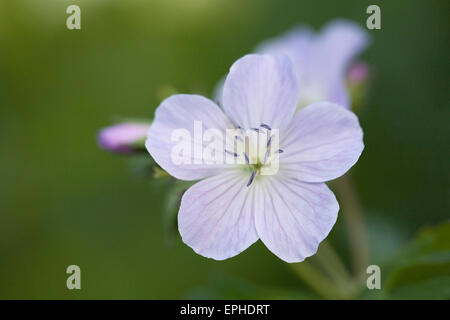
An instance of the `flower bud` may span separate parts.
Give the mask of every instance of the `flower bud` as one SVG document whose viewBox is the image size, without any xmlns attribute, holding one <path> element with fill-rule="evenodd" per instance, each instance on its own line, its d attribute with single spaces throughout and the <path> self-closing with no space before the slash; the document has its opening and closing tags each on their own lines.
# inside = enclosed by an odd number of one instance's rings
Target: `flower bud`
<svg viewBox="0 0 450 320">
<path fill-rule="evenodd" d="M 144 144 L 150 124 L 146 123 L 130 122 L 124 122 L 101 129 L 98 135 L 98 143 L 101 148 L 116 153 L 130 153 L 139 149 L 144 149 Z"/>
<path fill-rule="evenodd" d="M 360 61 L 355 63 L 351 65 L 347 75 L 347 80 L 350 86 L 355 86 L 365 82 L 368 78 L 370 73 L 370 70 L 368 64 Z"/>
</svg>

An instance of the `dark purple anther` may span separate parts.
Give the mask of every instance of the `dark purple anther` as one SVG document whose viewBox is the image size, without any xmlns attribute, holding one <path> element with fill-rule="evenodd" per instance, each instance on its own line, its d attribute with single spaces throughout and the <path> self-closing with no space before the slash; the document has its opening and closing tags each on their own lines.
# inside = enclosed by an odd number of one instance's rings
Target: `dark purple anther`
<svg viewBox="0 0 450 320">
<path fill-rule="evenodd" d="M 255 171 L 252 171 L 252 173 L 248 182 L 246 186 L 249 187 L 251 185 L 254 180 L 256 173 Z"/>
<path fill-rule="evenodd" d="M 245 162 L 246 160 L 247 165 L 251 164 L 250 163 L 248 156 L 244 151 Z"/>
<path fill-rule="evenodd" d="M 225 152 L 235 157 L 236 159 L 238 156 L 239 155 L 235 152 L 232 152 L 228 150 L 225 150 Z"/>
</svg>

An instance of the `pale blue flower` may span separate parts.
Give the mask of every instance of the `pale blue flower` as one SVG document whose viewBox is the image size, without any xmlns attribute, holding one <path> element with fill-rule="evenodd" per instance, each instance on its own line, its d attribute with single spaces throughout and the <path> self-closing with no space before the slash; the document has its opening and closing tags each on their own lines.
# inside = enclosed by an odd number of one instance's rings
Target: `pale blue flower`
<svg viewBox="0 0 450 320">
<path fill-rule="evenodd" d="M 353 60 L 368 46 L 369 40 L 367 32 L 359 25 L 350 21 L 338 19 L 330 22 L 318 33 L 313 32 L 310 28 L 303 26 L 296 27 L 280 37 L 268 40 L 257 47 L 256 52 L 272 54 L 283 54 L 288 56 L 294 64 L 297 78 L 300 88 L 300 94 L 298 106 L 299 109 L 317 101 L 330 101 L 350 108 L 350 100 L 346 84 L 346 74 Z"/>
<path fill-rule="evenodd" d="M 175 95 L 164 100 L 156 110 L 154 120 L 149 130 L 146 147 L 157 163 L 171 175 L 182 180 L 200 180 L 183 194 L 178 217 L 178 227 L 183 241 L 196 252 L 206 257 L 222 260 L 237 255 L 259 239 L 277 256 L 287 262 L 299 262 L 316 252 L 319 244 L 329 233 L 337 218 L 339 206 L 334 195 L 325 183 L 342 175 L 356 163 L 364 147 L 362 130 L 355 114 L 339 105 L 327 102 L 319 102 L 308 106 L 295 113 L 301 89 L 297 81 L 292 63 L 287 57 L 253 54 L 242 57 L 233 64 L 224 84 L 221 108 L 209 99 L 196 95 Z M 182 129 L 195 136 L 194 128 L 197 121 L 201 121 L 203 130 L 214 129 L 222 132 L 228 129 L 262 131 L 269 137 L 263 148 L 264 152 L 258 153 L 255 162 L 251 162 L 246 152 L 234 153 L 227 144 L 222 151 L 245 161 L 231 165 L 198 163 L 194 153 L 189 164 L 175 164 L 171 155 L 176 142 L 172 139 L 174 131 Z M 274 152 L 279 162 L 279 170 L 274 175 L 264 175 L 259 173 L 268 163 L 262 155 L 271 149 L 272 133 L 275 129 L 279 134 L 279 148 Z M 207 141 L 193 140 L 193 147 L 206 147 Z M 242 141 L 238 135 L 236 141 Z"/>
</svg>

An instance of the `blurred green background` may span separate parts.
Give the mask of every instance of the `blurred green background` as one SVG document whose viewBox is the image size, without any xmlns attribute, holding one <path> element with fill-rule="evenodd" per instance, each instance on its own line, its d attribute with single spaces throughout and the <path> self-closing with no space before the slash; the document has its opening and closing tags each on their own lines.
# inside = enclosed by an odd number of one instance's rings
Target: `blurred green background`
<svg viewBox="0 0 450 320">
<path fill-rule="evenodd" d="M 332 18 L 343 17 L 365 25 L 366 9 L 374 1 L 164 0 L 156 1 L 110 0 L 0 0 L 0 211 L 0 298 L 62 299 L 91 298 L 177 299 L 182 298 L 314 298 L 319 297 L 297 279 L 288 265 L 274 256 L 259 242 L 234 258 L 219 262 L 200 257 L 167 230 L 163 208 L 166 189 L 164 183 L 152 181 L 134 167 L 143 160 L 112 155 L 97 148 L 96 139 L 97 130 L 123 117 L 151 118 L 162 97 L 169 91 L 210 95 L 216 82 L 236 59 L 249 52 L 262 40 L 279 34 L 298 23 L 309 24 L 317 29 Z M 450 298 L 448 245 L 449 229 L 435 227 L 449 219 L 450 206 L 449 139 L 450 135 L 449 46 L 448 1 L 375 1 L 381 8 L 382 30 L 369 31 L 374 42 L 362 57 L 371 67 L 372 75 L 366 104 L 357 111 L 365 133 L 365 151 L 352 172 L 365 211 L 371 244 L 371 264 L 396 263 L 425 237 L 431 237 L 431 247 L 441 249 L 439 278 L 428 272 L 425 278 L 431 279 L 411 297 Z M 345 226 L 341 215 L 329 238 L 348 265 L 349 257 Z M 66 30 L 66 7 L 74 3 L 81 7 L 82 30 Z M 72 264 L 80 265 L 82 272 L 82 290 L 66 289 L 66 267 Z M 412 291 L 406 286 L 391 297 L 410 297 Z M 411 276 L 393 282 L 403 284 L 420 273 L 412 266 Z M 378 297 L 364 291 L 361 297 Z M 412 240 L 425 228 L 420 240 Z M 387 278 L 382 267 L 383 284 Z"/>
</svg>

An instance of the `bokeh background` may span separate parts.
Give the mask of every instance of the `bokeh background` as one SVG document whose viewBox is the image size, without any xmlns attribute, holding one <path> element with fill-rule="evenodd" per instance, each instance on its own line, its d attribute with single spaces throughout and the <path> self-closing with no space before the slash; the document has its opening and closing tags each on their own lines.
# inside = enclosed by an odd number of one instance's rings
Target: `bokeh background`
<svg viewBox="0 0 450 320">
<path fill-rule="evenodd" d="M 449 229 L 441 224 L 449 219 L 450 205 L 449 143 L 450 127 L 448 1 L 381 1 L 157 0 L 152 1 L 124 0 L 0 0 L 0 298 L 52 299 L 100 298 L 131 299 L 229 298 L 321 298 L 295 276 L 288 264 L 275 257 L 259 242 L 231 260 L 217 262 L 197 255 L 179 239 L 165 216 L 166 183 L 153 179 L 140 168 L 147 155 L 131 158 L 111 154 L 99 149 L 96 142 L 97 129 L 127 117 L 150 118 L 161 99 L 173 91 L 210 95 L 216 83 L 236 59 L 249 52 L 264 39 L 275 36 L 300 23 L 319 28 L 332 18 L 343 17 L 365 25 L 367 5 L 378 4 L 381 8 L 382 29 L 369 32 L 374 42 L 361 58 L 370 64 L 371 74 L 368 95 L 358 112 L 365 134 L 366 149 L 351 173 L 365 211 L 371 251 L 370 262 L 382 266 L 383 285 L 391 275 L 384 272 L 404 259 L 404 255 L 419 250 L 441 250 L 435 258 L 399 271 L 390 292 L 362 292 L 360 298 L 450 298 Z M 329 238 L 347 265 L 350 261 L 345 225 L 340 217 Z M 81 6 L 82 30 L 66 30 L 66 9 L 71 3 Z M 66 289 L 66 267 L 72 264 L 80 265 L 82 272 L 82 290 Z"/>
</svg>

